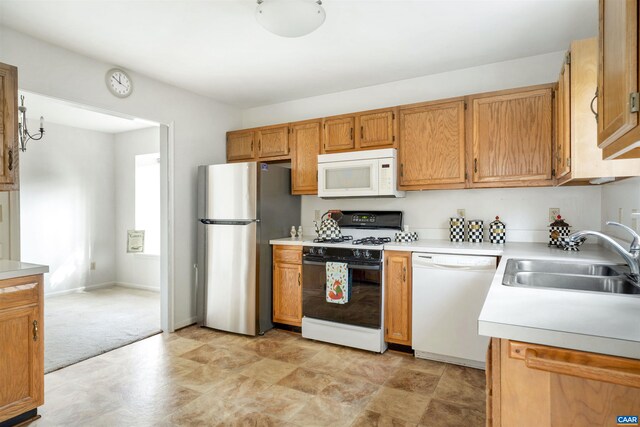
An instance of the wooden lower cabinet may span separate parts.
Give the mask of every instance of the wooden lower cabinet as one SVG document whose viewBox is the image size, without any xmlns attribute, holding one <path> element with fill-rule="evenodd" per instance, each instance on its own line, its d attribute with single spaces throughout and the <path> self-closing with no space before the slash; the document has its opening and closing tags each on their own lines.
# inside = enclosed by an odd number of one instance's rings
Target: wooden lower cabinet
<svg viewBox="0 0 640 427">
<path fill-rule="evenodd" d="M 618 415 L 640 415 L 640 360 L 631 359 L 493 338 L 490 345 L 487 367 L 487 426 L 547 427 L 556 426 L 615 426 Z"/>
<path fill-rule="evenodd" d="M 411 252 L 389 251 L 384 251 L 384 258 L 385 278 L 384 291 L 385 299 L 384 313 L 385 341 L 392 343 L 411 346 L 411 328 L 412 304 L 411 297 L 412 293 L 411 270 Z"/>
<path fill-rule="evenodd" d="M 302 318 L 302 261 L 301 263 L 302 250 L 302 246 L 274 246 L 273 251 L 273 322 L 295 326 L 301 326 Z"/>
<path fill-rule="evenodd" d="M 44 403 L 44 380 L 43 307 L 43 275 L 37 275 L 8 279 L 0 281 L 0 423 L 36 408 Z"/>
</svg>

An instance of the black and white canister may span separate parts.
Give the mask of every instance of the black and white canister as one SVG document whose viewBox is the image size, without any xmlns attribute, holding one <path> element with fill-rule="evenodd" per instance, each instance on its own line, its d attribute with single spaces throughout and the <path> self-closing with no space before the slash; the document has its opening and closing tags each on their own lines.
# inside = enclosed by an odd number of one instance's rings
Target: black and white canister
<svg viewBox="0 0 640 427">
<path fill-rule="evenodd" d="M 556 218 L 556 220 L 549 225 L 549 246 L 553 246 L 562 247 L 561 241 L 564 241 L 564 238 L 569 236 L 570 232 L 570 226 L 559 214 Z"/>
<path fill-rule="evenodd" d="M 449 222 L 450 224 L 450 242 L 465 242 L 465 219 L 462 217 L 451 217 Z"/>
<path fill-rule="evenodd" d="M 468 241 L 472 243 L 479 243 L 483 242 L 483 220 L 469 220 L 468 225 Z"/>
<path fill-rule="evenodd" d="M 494 221 L 490 223 L 489 228 L 489 235 L 490 243 L 495 244 L 504 244 L 506 241 L 506 225 L 500 221 L 499 216 L 496 216 Z"/>
</svg>

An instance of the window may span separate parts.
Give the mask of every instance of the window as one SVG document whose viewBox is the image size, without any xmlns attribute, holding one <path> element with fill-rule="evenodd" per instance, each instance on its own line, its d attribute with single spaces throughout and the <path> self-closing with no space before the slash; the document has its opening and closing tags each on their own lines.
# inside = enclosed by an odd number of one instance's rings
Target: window
<svg viewBox="0 0 640 427">
<path fill-rule="evenodd" d="M 144 253 L 151 255 L 160 255 L 160 157 L 159 153 L 135 155 L 135 226 L 136 230 L 145 230 L 145 236 Z"/>
</svg>

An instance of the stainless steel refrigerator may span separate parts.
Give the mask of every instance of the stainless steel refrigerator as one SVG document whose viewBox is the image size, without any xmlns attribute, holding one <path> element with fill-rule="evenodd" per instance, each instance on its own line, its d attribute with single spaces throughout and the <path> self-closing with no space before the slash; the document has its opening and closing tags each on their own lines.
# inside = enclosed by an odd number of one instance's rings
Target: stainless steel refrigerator
<svg viewBox="0 0 640 427">
<path fill-rule="evenodd" d="M 300 196 L 291 196 L 290 169 L 281 166 L 247 162 L 204 166 L 200 166 L 198 172 L 198 272 L 197 287 L 198 315 L 200 325 L 220 330 L 249 335 L 261 334 L 272 328 L 272 254 L 269 239 L 288 236 L 291 226 L 300 224 Z"/>
</svg>

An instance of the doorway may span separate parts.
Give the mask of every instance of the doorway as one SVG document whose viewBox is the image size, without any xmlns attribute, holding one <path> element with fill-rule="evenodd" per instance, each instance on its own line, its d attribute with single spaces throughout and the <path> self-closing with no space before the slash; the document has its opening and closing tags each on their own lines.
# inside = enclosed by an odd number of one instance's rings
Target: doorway
<svg viewBox="0 0 640 427">
<path fill-rule="evenodd" d="M 38 127 L 37 118 L 45 115 L 45 137 L 40 141 L 30 141 L 21 156 L 20 223 L 21 261 L 49 265 L 50 271 L 45 277 L 45 371 L 50 372 L 168 329 L 170 298 L 168 275 L 169 221 L 169 127 L 156 122 L 119 115 L 27 92 L 20 92 L 25 98 L 29 128 Z M 134 248 L 131 244 L 131 235 L 145 236 Z"/>
</svg>

